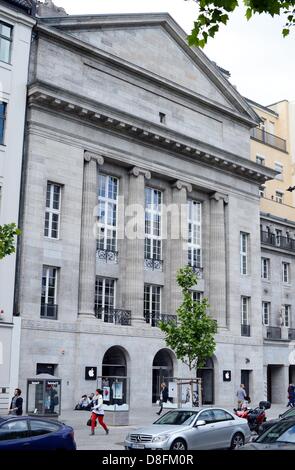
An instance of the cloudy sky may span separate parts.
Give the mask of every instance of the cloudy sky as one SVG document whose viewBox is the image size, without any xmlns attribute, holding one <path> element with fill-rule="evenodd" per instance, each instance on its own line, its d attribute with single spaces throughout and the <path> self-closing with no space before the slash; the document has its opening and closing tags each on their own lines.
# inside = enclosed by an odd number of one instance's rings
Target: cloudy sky
<svg viewBox="0 0 295 470">
<path fill-rule="evenodd" d="M 265 105 L 284 99 L 295 100 L 295 28 L 285 40 L 280 33 L 285 21 L 281 18 L 273 19 L 265 15 L 256 16 L 248 22 L 243 18 L 245 8 L 241 7 L 238 12 L 234 14 L 229 24 L 223 27 L 215 39 L 211 40 L 204 51 L 209 57 L 231 73 L 231 81 L 244 96 Z M 187 1 L 181 0 L 53 0 L 57 5 L 64 7 L 69 14 L 85 14 L 147 12 L 169 12 L 186 32 L 190 32 L 192 25 L 197 13 L 196 4 L 191 0 Z"/>
</svg>

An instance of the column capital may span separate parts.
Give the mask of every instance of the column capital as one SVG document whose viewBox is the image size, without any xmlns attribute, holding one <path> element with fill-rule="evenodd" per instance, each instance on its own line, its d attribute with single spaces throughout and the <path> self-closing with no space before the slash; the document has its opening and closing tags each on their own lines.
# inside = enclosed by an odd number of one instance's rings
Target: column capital
<svg viewBox="0 0 295 470">
<path fill-rule="evenodd" d="M 149 171 L 136 166 L 130 170 L 129 174 L 133 176 L 138 177 L 139 175 L 143 175 L 147 180 L 151 179 L 151 172 Z"/>
<path fill-rule="evenodd" d="M 184 182 L 180 180 L 178 180 L 171 186 L 175 189 L 178 189 L 180 191 L 182 189 L 186 189 L 186 190 L 189 194 L 192 190 L 192 185 L 190 183 Z"/>
<path fill-rule="evenodd" d="M 84 154 L 84 159 L 86 162 L 90 162 L 92 160 L 97 161 L 95 162 L 99 165 L 103 165 L 104 163 L 104 158 L 100 155 L 89 151 L 85 151 Z"/>
<path fill-rule="evenodd" d="M 228 195 L 219 192 L 215 192 L 211 194 L 210 197 L 211 201 L 213 198 L 213 200 L 218 201 L 223 200 L 225 204 L 228 204 L 229 200 Z"/>
</svg>

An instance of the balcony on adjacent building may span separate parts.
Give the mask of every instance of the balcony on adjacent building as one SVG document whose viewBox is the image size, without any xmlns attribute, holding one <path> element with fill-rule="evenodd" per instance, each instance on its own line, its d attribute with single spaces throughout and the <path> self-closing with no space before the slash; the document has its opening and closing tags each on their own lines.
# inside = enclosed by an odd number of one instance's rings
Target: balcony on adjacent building
<svg viewBox="0 0 295 470">
<path fill-rule="evenodd" d="M 41 310 L 40 314 L 41 318 L 48 319 L 57 320 L 58 316 L 58 305 L 52 304 L 43 304 L 42 302 L 41 306 Z"/>
<path fill-rule="evenodd" d="M 248 337 L 250 337 L 250 325 L 245 324 L 241 324 L 241 336 Z"/>
<path fill-rule="evenodd" d="M 286 146 L 286 140 L 283 139 L 266 131 L 265 130 L 258 127 L 251 129 L 251 138 L 270 146 L 280 150 L 286 152 L 287 147 Z"/>
<path fill-rule="evenodd" d="M 192 268 L 193 272 L 197 275 L 198 279 L 203 279 L 203 267 L 195 265 L 189 264 L 187 265 Z"/>
<path fill-rule="evenodd" d="M 111 323 L 117 325 L 127 326 L 131 326 L 131 311 L 123 309 L 115 308 L 97 307 L 99 308 L 95 308 L 95 314 L 96 318 L 100 319 L 104 322 L 107 323 Z"/>
<path fill-rule="evenodd" d="M 107 249 L 103 249 L 97 248 L 96 255 L 97 261 L 100 262 L 116 264 L 118 263 L 118 251 L 111 250 Z"/>
<path fill-rule="evenodd" d="M 269 245 L 286 250 L 295 252 L 295 240 L 290 238 L 263 231 L 261 231 L 261 243 L 265 245 Z"/>
<path fill-rule="evenodd" d="M 166 314 L 158 313 L 152 313 L 148 314 L 144 314 L 144 318 L 145 316 L 146 323 L 150 324 L 153 327 L 157 327 L 159 324 L 159 322 L 167 323 L 172 322 L 177 323 L 177 315 Z"/>
<path fill-rule="evenodd" d="M 155 258 L 145 258 L 144 263 L 144 270 L 147 271 L 162 271 L 163 269 L 163 260 L 162 260 Z"/>
<path fill-rule="evenodd" d="M 288 331 L 288 339 L 291 341 L 295 341 L 295 329 L 293 328 L 289 328 Z"/>
<path fill-rule="evenodd" d="M 267 326 L 266 329 L 266 339 L 277 341 L 282 339 L 282 336 L 281 327 Z"/>
</svg>

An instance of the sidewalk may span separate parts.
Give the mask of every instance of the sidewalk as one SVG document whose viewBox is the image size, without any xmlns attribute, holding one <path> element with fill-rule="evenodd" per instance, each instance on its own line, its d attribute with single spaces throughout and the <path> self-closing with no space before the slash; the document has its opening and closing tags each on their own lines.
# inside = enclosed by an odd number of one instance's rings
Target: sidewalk
<svg viewBox="0 0 295 470">
<path fill-rule="evenodd" d="M 96 428 L 94 436 L 90 436 L 90 429 L 86 424 L 90 414 L 89 412 L 81 411 L 64 411 L 59 420 L 73 427 L 78 450 L 123 450 L 123 442 L 126 435 L 137 427 L 149 425 L 153 423 L 158 417 L 156 413 L 158 411 L 158 407 L 151 406 L 143 409 L 132 410 L 130 413 L 130 426 L 120 426 L 110 427 L 110 434 L 106 435 L 104 431 L 100 426 Z M 277 418 L 279 414 L 283 413 L 287 409 L 285 404 L 280 405 L 273 405 L 270 409 L 266 411 L 267 419 Z M 104 420 L 107 422 L 107 412 Z"/>
</svg>

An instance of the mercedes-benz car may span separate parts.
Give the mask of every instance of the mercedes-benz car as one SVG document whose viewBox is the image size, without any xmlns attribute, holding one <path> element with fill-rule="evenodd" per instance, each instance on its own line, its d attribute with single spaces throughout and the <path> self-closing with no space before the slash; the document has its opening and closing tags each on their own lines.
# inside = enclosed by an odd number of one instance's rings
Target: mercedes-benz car
<svg viewBox="0 0 295 470">
<path fill-rule="evenodd" d="M 249 441 L 251 434 L 247 420 L 235 416 L 232 412 L 222 408 L 217 408 L 203 408 L 177 409 L 169 411 L 150 426 L 139 428 L 128 434 L 125 439 L 124 445 L 126 449 L 144 449 L 177 450 L 182 451 L 186 450 L 221 449 L 234 449 L 239 447 Z"/>
</svg>

